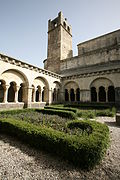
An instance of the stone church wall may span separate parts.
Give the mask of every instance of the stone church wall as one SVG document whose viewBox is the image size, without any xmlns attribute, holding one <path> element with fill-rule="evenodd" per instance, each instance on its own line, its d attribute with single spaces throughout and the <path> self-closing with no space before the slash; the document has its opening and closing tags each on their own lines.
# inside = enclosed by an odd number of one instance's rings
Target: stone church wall
<svg viewBox="0 0 120 180">
<path fill-rule="evenodd" d="M 120 30 L 119 30 L 112 33 L 107 34 L 97 38 L 93 39 L 89 41 L 84 42 L 78 45 L 78 56 L 71 58 L 62 60 L 61 63 L 60 67 L 61 71 L 66 70 L 64 69 L 76 68 L 84 66 L 97 64 L 101 63 L 105 63 L 111 61 L 120 60 Z"/>
</svg>

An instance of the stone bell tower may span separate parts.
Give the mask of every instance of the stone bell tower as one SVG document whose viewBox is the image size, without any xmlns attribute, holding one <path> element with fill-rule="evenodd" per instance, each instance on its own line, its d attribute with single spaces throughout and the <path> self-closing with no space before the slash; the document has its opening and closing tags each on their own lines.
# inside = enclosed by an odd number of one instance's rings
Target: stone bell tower
<svg viewBox="0 0 120 180">
<path fill-rule="evenodd" d="M 72 36 L 71 27 L 68 23 L 66 18 L 64 18 L 62 13 L 60 12 L 59 11 L 58 17 L 51 21 L 50 19 L 48 22 L 48 45 L 47 58 L 44 62 L 44 68 L 50 71 L 52 71 L 56 73 L 60 73 L 60 61 L 64 59 L 69 58 L 73 56 L 72 49 Z"/>
</svg>

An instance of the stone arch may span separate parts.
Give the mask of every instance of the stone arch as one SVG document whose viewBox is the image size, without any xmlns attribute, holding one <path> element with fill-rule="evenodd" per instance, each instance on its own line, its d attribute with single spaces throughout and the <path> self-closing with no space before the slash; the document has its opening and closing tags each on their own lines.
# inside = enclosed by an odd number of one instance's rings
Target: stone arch
<svg viewBox="0 0 120 180">
<path fill-rule="evenodd" d="M 80 87 L 79 86 L 75 81 L 70 81 L 68 82 L 64 85 L 64 89 L 69 89 L 70 90 L 72 88 L 75 90 Z"/>
<path fill-rule="evenodd" d="M 65 101 L 69 101 L 70 100 L 72 102 L 76 101 L 80 101 L 80 89 L 78 85 L 75 81 L 71 81 L 67 82 L 64 86 L 65 100 Z"/>
<path fill-rule="evenodd" d="M 53 88 L 54 88 L 52 92 L 52 98 L 53 102 L 59 102 L 60 100 L 60 95 L 61 83 L 57 81 L 54 81 L 53 84 Z"/>
<path fill-rule="evenodd" d="M 48 81 L 43 77 L 40 76 L 36 77 L 33 81 L 32 85 L 35 87 L 33 88 L 36 89 L 35 96 L 36 96 L 35 101 L 37 102 L 42 101 L 49 102 L 49 85 Z"/>
<path fill-rule="evenodd" d="M 102 77 L 100 78 L 101 77 L 95 79 L 91 82 L 90 87 L 90 88 L 93 87 L 99 88 L 99 86 L 107 87 L 112 85 L 113 86 L 115 85 L 113 83 L 110 79 Z"/>
<path fill-rule="evenodd" d="M 90 86 L 91 92 L 91 101 L 96 102 L 109 102 L 114 100 L 115 102 L 115 93 L 114 84 L 110 79 L 101 77 L 102 78 L 97 78 L 91 82 Z M 114 96 L 112 100 L 111 95 L 113 93 L 114 93 L 113 97 Z M 112 88 L 112 89 L 110 88 L 111 86 Z"/>
<path fill-rule="evenodd" d="M 24 83 L 27 85 L 25 86 L 29 86 L 29 82 L 27 76 L 22 72 L 18 70 L 13 69 L 9 69 L 5 71 L 1 74 L 2 80 L 3 78 L 6 82 L 6 84 L 10 84 L 11 80 L 17 83 L 17 85 L 21 85 L 19 84 Z"/>
<path fill-rule="evenodd" d="M 6 82 L 6 86 L 5 89 L 9 88 L 8 89 L 8 91 L 6 91 L 7 95 L 7 97 L 5 101 L 5 102 L 9 101 L 7 102 L 24 102 L 24 103 L 26 102 L 27 92 L 25 89 L 25 87 L 28 87 L 29 83 L 28 79 L 24 73 L 18 70 L 13 69 L 9 69 L 5 71 L 1 74 L 0 80 L 1 79 L 2 79 Z M 9 94 L 12 93 L 11 95 Z"/>
</svg>

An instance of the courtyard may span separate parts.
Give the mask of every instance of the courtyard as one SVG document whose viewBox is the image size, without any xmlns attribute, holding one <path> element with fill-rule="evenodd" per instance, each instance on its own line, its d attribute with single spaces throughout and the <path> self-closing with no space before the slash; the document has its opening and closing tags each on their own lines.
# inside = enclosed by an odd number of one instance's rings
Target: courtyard
<svg viewBox="0 0 120 180">
<path fill-rule="evenodd" d="M 66 161 L 60 161 L 62 160 L 58 157 L 54 157 L 42 151 L 38 151 L 15 140 L 15 138 L 6 136 L 7 135 L 0 135 L 0 168 L 1 166 L 0 173 L 0 178 L 3 179 L 10 180 L 15 179 L 37 179 L 41 180 L 46 179 L 52 180 L 59 179 L 87 179 L 105 180 L 116 179 L 116 180 L 120 179 L 120 145 L 119 141 L 120 133 L 120 127 L 116 126 L 115 119 L 114 117 L 99 117 L 98 116 L 97 121 L 107 124 L 109 128 L 110 132 L 110 139 L 111 141 L 110 146 L 107 151 L 106 155 L 101 164 L 96 166 L 93 170 L 87 172 L 85 171 L 80 170 L 79 168 L 75 168 L 75 166 L 71 165 Z"/>
</svg>

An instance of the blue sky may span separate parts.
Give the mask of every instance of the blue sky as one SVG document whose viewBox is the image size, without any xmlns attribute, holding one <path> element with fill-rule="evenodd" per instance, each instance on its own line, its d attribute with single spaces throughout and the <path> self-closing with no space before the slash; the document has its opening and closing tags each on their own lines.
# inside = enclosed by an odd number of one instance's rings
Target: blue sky
<svg viewBox="0 0 120 180">
<path fill-rule="evenodd" d="M 79 43 L 95 37 L 115 30 L 120 29 L 120 0 L 0 0 L 0 52 L 21 60 L 31 64 L 43 67 L 43 60 L 46 59 L 47 53 L 47 38 L 48 20 L 53 19 L 57 16 L 58 12 L 62 11 L 65 18 L 66 17 L 69 23 L 72 27 L 73 41 L 73 49 L 74 55 L 77 55 L 77 44 Z"/>
</svg>

